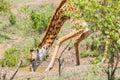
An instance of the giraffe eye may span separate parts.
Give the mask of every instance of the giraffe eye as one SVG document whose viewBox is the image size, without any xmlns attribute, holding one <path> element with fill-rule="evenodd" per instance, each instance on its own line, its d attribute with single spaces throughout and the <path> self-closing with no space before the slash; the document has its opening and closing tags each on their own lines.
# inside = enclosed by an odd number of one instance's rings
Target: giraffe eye
<svg viewBox="0 0 120 80">
<path fill-rule="evenodd" d="M 39 53 L 39 49 L 37 47 L 36 52 Z"/>
<path fill-rule="evenodd" d="M 32 61 L 35 61 L 35 59 L 32 59 Z"/>
</svg>

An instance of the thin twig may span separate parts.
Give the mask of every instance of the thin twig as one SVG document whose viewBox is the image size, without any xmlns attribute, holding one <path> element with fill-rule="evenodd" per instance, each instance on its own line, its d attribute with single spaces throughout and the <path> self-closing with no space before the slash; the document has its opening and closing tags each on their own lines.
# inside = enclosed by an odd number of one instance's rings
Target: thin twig
<svg viewBox="0 0 120 80">
<path fill-rule="evenodd" d="M 19 69 L 22 63 L 22 61 L 21 59 L 14 73 L 10 79 L 11 80 L 13 80 Z"/>
<path fill-rule="evenodd" d="M 0 80 L 5 80 L 6 79 L 7 71 L 3 69 L 1 71 Z"/>
<path fill-rule="evenodd" d="M 70 44 L 72 40 L 70 40 L 70 41 L 63 50 L 60 55 L 58 59 L 59 65 L 59 70 L 58 68 L 59 74 L 60 77 L 61 75 L 61 67 L 64 61 L 64 59 L 61 60 L 62 55 L 66 49 L 67 49 Z"/>
<path fill-rule="evenodd" d="M 59 76 L 61 76 L 61 67 L 64 61 L 64 59 L 62 59 L 62 62 L 60 58 L 59 57 L 58 61 L 59 63 L 59 71 L 58 69 L 59 73 Z"/>
<path fill-rule="evenodd" d="M 69 40 L 71 41 L 69 42 L 61 53 L 59 57 L 60 59 L 62 56 L 62 55 L 66 49 L 67 49 L 71 42 L 73 40 Z"/>
<path fill-rule="evenodd" d="M 119 51 L 118 47 L 114 44 L 115 47 L 117 51 L 116 54 L 117 54 L 116 58 L 117 56 L 117 60 L 115 61 L 117 61 L 112 71 L 112 74 L 110 75 L 114 75 L 115 72 L 117 68 L 119 61 Z"/>
</svg>

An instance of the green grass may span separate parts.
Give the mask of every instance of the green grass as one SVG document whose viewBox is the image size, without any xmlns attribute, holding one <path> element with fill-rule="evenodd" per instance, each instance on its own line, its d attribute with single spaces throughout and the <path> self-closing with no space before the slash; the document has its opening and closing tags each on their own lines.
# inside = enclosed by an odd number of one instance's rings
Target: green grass
<svg viewBox="0 0 120 80">
<path fill-rule="evenodd" d="M 6 32 L 0 30 L 0 43 L 6 43 L 9 39 L 10 41 L 10 34 L 9 34 Z"/>
<path fill-rule="evenodd" d="M 16 66 L 16 63 L 18 63 L 18 61 L 21 57 L 23 61 L 22 67 L 23 66 L 25 66 L 29 64 L 30 54 L 31 56 L 30 51 L 30 49 L 33 48 L 35 48 L 34 42 L 34 38 L 29 38 L 29 37 L 22 39 L 19 43 L 13 44 L 14 45 L 10 48 L 6 49 L 3 56 L 5 57 L 0 61 L 0 65 L 4 66 L 8 65 L 7 66 L 11 67 L 12 66 Z"/>
<path fill-rule="evenodd" d="M 17 5 L 21 3 L 22 4 L 32 1 L 30 0 L 9 0 L 12 2 Z"/>
<path fill-rule="evenodd" d="M 3 55 L 4 58 L 0 61 L 0 65 L 4 67 L 5 66 L 11 67 L 16 65 L 18 62 L 18 60 L 20 56 L 20 51 L 19 53 L 18 48 L 13 47 L 8 49 L 4 52 L 4 57 Z"/>
</svg>

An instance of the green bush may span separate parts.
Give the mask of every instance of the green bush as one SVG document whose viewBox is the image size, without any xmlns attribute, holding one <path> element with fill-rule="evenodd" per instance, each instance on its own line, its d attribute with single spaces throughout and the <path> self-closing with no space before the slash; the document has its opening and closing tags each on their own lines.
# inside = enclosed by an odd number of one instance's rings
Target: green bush
<svg viewBox="0 0 120 80">
<path fill-rule="evenodd" d="M 9 0 L 0 0 L 0 12 L 4 12 L 5 13 L 10 11 L 11 4 Z"/>
<path fill-rule="evenodd" d="M 99 56 L 95 58 L 95 59 L 90 62 L 93 64 L 95 64 L 100 63 L 103 57 L 104 56 L 100 55 Z"/>
<path fill-rule="evenodd" d="M 33 10 L 30 14 L 30 17 L 32 21 L 34 27 L 33 28 L 37 30 L 45 30 L 49 21 L 50 17 L 51 16 L 47 15 L 43 12 Z"/>
<path fill-rule="evenodd" d="M 6 66 L 10 67 L 15 66 L 18 62 L 20 55 L 20 53 L 17 48 L 13 47 L 8 49 L 4 52 L 4 57 L 0 62 L 1 67 L 2 66 Z"/>
<path fill-rule="evenodd" d="M 41 7 L 41 10 L 32 10 L 30 13 L 30 18 L 32 22 L 33 26 L 33 28 L 39 31 L 41 31 L 45 30 L 49 22 L 52 15 L 53 10 L 53 6 L 49 5 L 47 6 L 48 5 Z"/>
<path fill-rule="evenodd" d="M 92 52 L 91 55 L 91 56 L 96 57 L 100 55 L 100 52 L 96 50 L 92 50 L 94 51 L 90 51 Z"/>
<path fill-rule="evenodd" d="M 33 48 L 33 44 L 29 44 L 32 42 L 28 43 L 30 42 L 27 43 L 27 41 L 25 45 L 20 45 L 24 43 L 17 44 L 10 48 L 6 50 L 5 50 L 3 59 L 1 60 L 0 61 L 0 65 L 4 67 L 5 66 L 12 67 L 18 65 L 19 61 L 20 57 L 21 58 L 23 62 L 21 66 L 26 66 L 31 62 L 29 61 L 31 54 L 30 53 L 30 49 Z"/>
<path fill-rule="evenodd" d="M 19 12 L 27 12 L 28 11 L 29 13 L 29 5 L 26 5 L 22 6 L 19 10 Z"/>
<path fill-rule="evenodd" d="M 12 24 L 10 25 L 14 25 L 16 22 L 16 15 L 12 13 L 11 13 L 9 17 L 9 22 Z"/>
<path fill-rule="evenodd" d="M 86 50 L 81 50 L 80 55 L 82 57 L 86 57 L 90 56 L 91 52 L 90 54 L 90 51 Z"/>
<path fill-rule="evenodd" d="M 82 58 L 83 57 L 98 57 L 100 54 L 100 52 L 96 50 L 91 51 L 89 50 L 81 50 L 80 54 Z"/>
</svg>

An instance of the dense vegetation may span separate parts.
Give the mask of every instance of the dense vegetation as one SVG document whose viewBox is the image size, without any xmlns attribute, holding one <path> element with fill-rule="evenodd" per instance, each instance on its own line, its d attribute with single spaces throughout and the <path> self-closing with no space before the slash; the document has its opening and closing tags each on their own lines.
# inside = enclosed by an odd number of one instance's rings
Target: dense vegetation
<svg viewBox="0 0 120 80">
<path fill-rule="evenodd" d="M 88 26 L 92 31 L 93 29 L 93 32 L 99 31 L 101 32 L 101 36 L 103 36 L 101 40 L 99 41 L 104 40 L 103 42 L 106 43 L 101 47 L 104 47 L 104 53 L 101 51 L 99 51 L 103 53 L 100 53 L 105 55 L 104 56 L 107 60 L 108 58 L 108 70 L 106 70 L 106 71 L 108 75 L 108 80 L 112 80 L 116 77 L 114 75 L 116 67 L 116 66 L 113 65 L 117 64 L 119 64 L 114 62 L 114 61 L 119 59 L 120 39 L 120 31 L 119 33 L 120 27 L 120 21 L 119 23 L 120 19 L 120 1 L 118 0 L 89 0 L 91 1 L 87 0 L 69 0 L 73 5 L 77 6 L 77 7 L 79 11 L 80 12 L 76 13 L 73 14 L 73 18 L 77 19 L 81 19 L 85 20 L 88 24 Z M 98 43 L 94 45 L 100 45 Z M 92 44 L 93 46 L 94 44 L 94 43 Z M 110 77 L 111 76 L 113 77 Z"/>
</svg>

